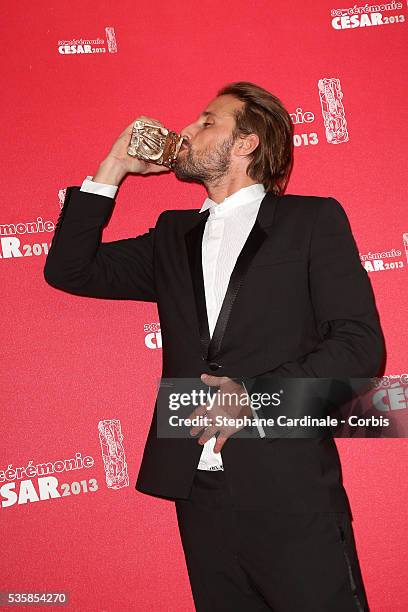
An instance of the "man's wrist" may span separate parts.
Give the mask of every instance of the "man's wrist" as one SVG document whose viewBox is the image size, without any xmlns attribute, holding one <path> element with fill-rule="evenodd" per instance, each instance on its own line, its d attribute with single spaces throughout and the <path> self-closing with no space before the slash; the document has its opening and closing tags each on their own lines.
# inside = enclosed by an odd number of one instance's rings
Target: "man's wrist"
<svg viewBox="0 0 408 612">
<path fill-rule="evenodd" d="M 127 172 L 121 163 L 114 159 L 109 157 L 102 161 L 96 173 L 93 178 L 93 182 L 102 183 L 109 185 L 118 186 L 121 181 Z"/>
</svg>

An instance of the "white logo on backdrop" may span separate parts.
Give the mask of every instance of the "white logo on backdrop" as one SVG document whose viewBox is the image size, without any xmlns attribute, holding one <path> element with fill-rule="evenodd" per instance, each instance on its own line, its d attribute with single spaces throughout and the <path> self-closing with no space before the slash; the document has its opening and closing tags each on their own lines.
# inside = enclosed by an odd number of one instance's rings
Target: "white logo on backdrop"
<svg viewBox="0 0 408 612">
<path fill-rule="evenodd" d="M 50 233 L 54 231 L 55 227 L 54 223 L 49 220 L 44 220 L 39 216 L 35 221 L 11 223 L 7 224 L 0 224 L 0 260 L 14 259 L 29 256 L 37 256 L 48 253 L 49 249 L 49 243 L 45 242 L 30 244 L 22 244 L 17 235 Z"/>
<path fill-rule="evenodd" d="M 64 459 L 35 463 L 32 459 L 25 465 L 15 467 L 11 462 L 6 468 L 0 469 L 0 508 L 12 507 L 33 502 L 45 501 L 60 498 L 71 498 L 100 491 L 97 479 L 84 474 L 78 474 L 74 472 L 86 469 L 95 468 L 95 462 L 93 457 L 89 455 L 83 456 L 81 452 L 76 452 L 74 456 Z M 123 444 L 120 421 L 114 420 L 103 420 L 98 423 L 99 438 L 101 446 L 104 469 L 107 487 L 113 489 L 120 489 L 129 485 L 127 466 Z M 60 478 L 69 478 L 69 472 L 73 472 L 74 481 L 60 482 Z"/>
<path fill-rule="evenodd" d="M 407 262 L 408 264 L 408 233 L 403 233 L 403 241 Z"/>
<path fill-rule="evenodd" d="M 315 121 L 315 116 L 313 112 L 309 111 L 304 111 L 301 107 L 297 107 L 295 113 L 289 113 L 291 120 L 294 125 L 300 125 L 302 130 L 308 129 L 309 125 Z M 294 146 L 297 147 L 311 145 L 316 145 L 319 141 L 318 136 L 316 132 L 308 132 L 304 131 L 304 132 L 294 134 L 293 141 Z"/>
<path fill-rule="evenodd" d="M 64 472 L 68 472 L 94 467 L 94 458 L 88 455 L 83 458 L 81 452 L 76 452 L 74 457 L 34 464 L 32 459 L 26 465 L 15 467 L 10 463 L 6 469 L 0 471 L 0 507 L 3 508 L 60 498 L 90 493 L 98 490 L 98 484 L 95 478 L 90 478 L 86 475 L 77 476 L 80 480 L 60 483 L 57 476 L 61 474 L 65 478 Z M 58 474 L 56 476 L 50 474 Z"/>
<path fill-rule="evenodd" d="M 403 374 L 392 375 L 392 374 L 384 376 L 380 378 L 374 379 L 376 384 L 376 391 L 373 398 L 374 399 L 373 403 L 376 409 L 382 411 L 393 411 L 408 410 L 408 374 L 402 373 Z"/>
<path fill-rule="evenodd" d="M 106 479 L 107 488 L 119 489 L 129 485 L 129 480 L 124 450 L 122 442 L 123 438 L 120 421 L 116 419 L 110 420 L 101 420 L 98 424 L 99 437 L 101 447 Z"/>
<path fill-rule="evenodd" d="M 80 39 L 60 40 L 58 42 L 58 50 L 59 54 L 64 55 L 98 54 L 109 53 L 117 53 L 117 42 L 114 27 L 108 26 L 105 29 L 106 41 L 104 38 L 88 39 L 78 38 Z"/>
<path fill-rule="evenodd" d="M 62 189 L 61 188 L 58 192 L 59 204 L 61 210 L 62 208 L 65 200 L 66 194 L 66 188 Z"/>
<path fill-rule="evenodd" d="M 355 5 L 349 8 L 331 9 L 331 24 L 333 28 L 337 30 L 388 25 L 404 23 L 406 19 L 404 14 L 390 15 L 389 12 L 399 12 L 406 9 L 401 2 L 392 1 L 388 3 L 371 5 L 367 4 L 360 6 Z"/>
<path fill-rule="evenodd" d="M 393 248 L 394 249 L 381 251 L 364 253 L 365 254 L 359 253 L 360 259 L 364 268 L 369 272 L 387 271 L 392 270 L 403 269 L 406 265 L 403 259 L 402 250 Z M 403 233 L 402 238 L 407 262 L 408 264 L 408 233 Z"/>
<path fill-rule="evenodd" d="M 150 349 L 157 349 L 162 348 L 162 339 L 160 327 L 160 323 L 148 323 L 144 325 L 145 339 L 145 346 Z"/>
<path fill-rule="evenodd" d="M 347 128 L 347 123 L 344 108 L 342 101 L 343 95 L 341 88 L 340 79 L 334 78 L 324 78 L 318 80 L 318 86 L 320 102 L 326 134 L 327 142 L 331 144 L 340 144 L 348 141 L 349 139 Z"/>
</svg>

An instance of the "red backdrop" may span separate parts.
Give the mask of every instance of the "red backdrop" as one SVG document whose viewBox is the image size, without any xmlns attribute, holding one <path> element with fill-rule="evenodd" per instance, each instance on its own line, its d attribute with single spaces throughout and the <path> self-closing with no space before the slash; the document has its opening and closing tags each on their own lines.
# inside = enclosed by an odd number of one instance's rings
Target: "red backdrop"
<svg viewBox="0 0 408 612">
<path fill-rule="evenodd" d="M 386 384 L 403 382 L 407 370 L 407 258 L 403 234 L 408 232 L 405 105 L 407 8 L 405 3 L 342 5 L 331 0 L 286 2 L 193 0 L 188 5 L 159 1 L 86 2 L 77 0 L 35 3 L 25 1 L 8 5 L 8 17 L 2 21 L 3 62 L 2 126 L 5 137 L 1 152 L 2 181 L 1 240 L 3 368 L 0 467 L 2 543 L 0 591 L 69 591 L 69 609 L 93 611 L 191 611 L 193 605 L 172 503 L 142 495 L 133 489 L 153 408 L 156 380 L 161 370 L 160 336 L 156 304 L 81 298 L 52 288 L 42 279 L 45 256 L 59 212 L 63 188 L 80 184 L 87 174 L 93 174 L 120 132 L 139 114 L 155 117 L 177 131 L 196 117 L 224 83 L 248 79 L 280 96 L 296 123 L 295 164 L 287 192 L 336 197 L 345 208 L 374 289 L 387 344 Z M 406 440 L 339 440 L 345 479 L 355 517 L 355 533 L 372 612 L 401 612 L 408 609 L 408 590 L 406 577 L 407 531 Z M 113 215 L 102 236 L 105 241 L 134 236 L 153 226 L 160 212 L 168 208 L 199 208 L 207 194 L 201 186 L 178 182 L 172 173 L 147 177 L 128 177 L 120 190 Z M 116 489 L 107 485 L 98 430 L 100 420 L 120 420 L 129 483 Z M 40 492 L 41 464 L 47 463 L 67 494 L 49 498 Z M 338 104 L 331 108 L 332 128 L 343 136 L 335 143 L 322 115 L 333 90 Z M 60 465 L 76 456 L 91 457 L 73 473 Z M 336 79 L 321 101 L 318 82 L 323 79 Z"/>
</svg>

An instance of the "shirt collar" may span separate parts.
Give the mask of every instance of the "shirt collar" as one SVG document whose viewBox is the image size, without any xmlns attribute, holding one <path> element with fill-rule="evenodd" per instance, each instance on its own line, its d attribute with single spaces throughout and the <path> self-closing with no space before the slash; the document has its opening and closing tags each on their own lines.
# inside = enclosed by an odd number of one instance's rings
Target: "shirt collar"
<svg viewBox="0 0 408 612">
<path fill-rule="evenodd" d="M 264 197 L 266 191 L 262 183 L 256 183 L 240 189 L 224 199 L 222 202 L 218 203 L 215 202 L 208 197 L 205 200 L 199 212 L 203 212 L 208 209 L 210 209 L 210 214 L 217 214 L 227 212 L 231 212 L 236 208 L 241 205 Z"/>
</svg>

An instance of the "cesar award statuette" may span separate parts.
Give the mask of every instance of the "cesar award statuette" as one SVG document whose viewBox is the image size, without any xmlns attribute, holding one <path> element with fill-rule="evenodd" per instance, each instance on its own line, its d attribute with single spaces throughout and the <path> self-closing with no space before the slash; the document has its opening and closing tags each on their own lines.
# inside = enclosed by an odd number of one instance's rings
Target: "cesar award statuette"
<svg viewBox="0 0 408 612">
<path fill-rule="evenodd" d="M 183 141 L 184 137 L 162 126 L 139 120 L 135 120 L 127 152 L 130 156 L 138 158 L 148 162 L 167 166 L 171 168 L 173 167 Z"/>
</svg>

